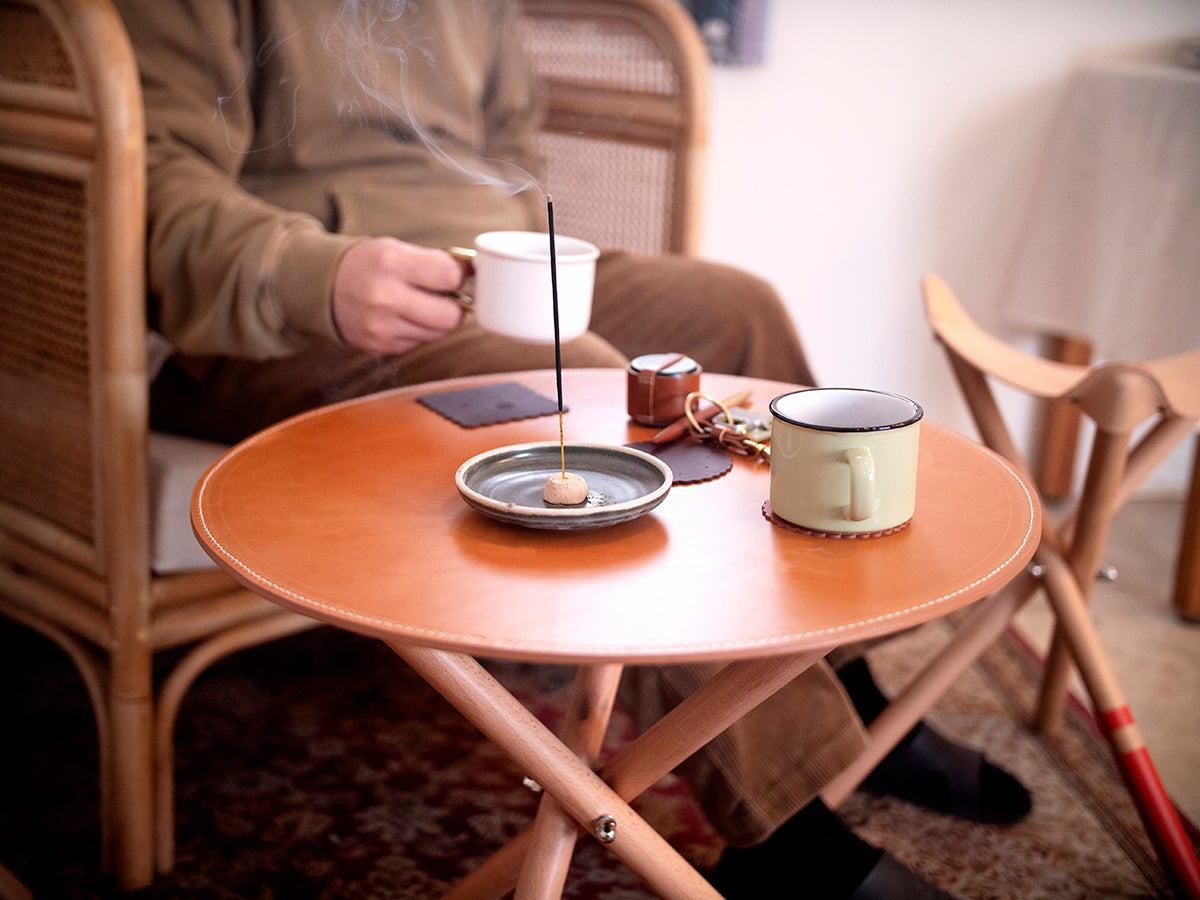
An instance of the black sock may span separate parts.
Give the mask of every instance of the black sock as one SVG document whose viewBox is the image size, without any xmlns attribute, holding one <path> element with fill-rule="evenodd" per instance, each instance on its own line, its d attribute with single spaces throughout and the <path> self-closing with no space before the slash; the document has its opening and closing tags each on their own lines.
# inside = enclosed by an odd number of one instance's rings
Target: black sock
<svg viewBox="0 0 1200 900">
<path fill-rule="evenodd" d="M 865 657 L 858 657 L 835 671 L 846 690 L 858 714 L 865 725 L 870 725 L 887 706 L 890 702 L 877 685 Z M 916 731 L 915 727 L 898 741 L 891 753 L 902 751 L 913 740 Z"/>
<path fill-rule="evenodd" d="M 886 708 L 889 702 L 876 684 L 865 657 L 858 657 L 835 671 L 848 693 L 861 720 L 868 725 Z"/>
<path fill-rule="evenodd" d="M 882 856 L 882 851 L 863 841 L 817 798 L 786 822 L 767 840 L 751 847 L 727 849 L 712 877 L 713 884 L 727 899 L 750 898 L 757 900 L 781 895 L 781 885 L 795 886 L 785 892 L 819 900 L 835 900 L 848 896 L 867 876 Z"/>
<path fill-rule="evenodd" d="M 948 745 L 936 756 L 909 752 L 922 726 L 920 722 L 904 736 L 866 780 L 865 786 L 877 792 L 904 798 L 938 810 L 976 821 L 1007 823 L 1018 821 L 1030 812 L 1032 802 L 1028 791 L 1015 777 L 985 759 L 980 761 L 977 782 L 971 787 L 962 786 L 957 792 L 952 786 L 955 782 L 950 773 L 958 765 L 955 754 Z M 862 721 L 868 725 L 885 709 L 889 702 L 875 682 L 865 658 L 859 657 L 836 671 Z M 925 746 L 938 742 L 953 743 L 926 728 Z M 962 752 L 977 753 L 969 748 L 958 747 Z"/>
</svg>

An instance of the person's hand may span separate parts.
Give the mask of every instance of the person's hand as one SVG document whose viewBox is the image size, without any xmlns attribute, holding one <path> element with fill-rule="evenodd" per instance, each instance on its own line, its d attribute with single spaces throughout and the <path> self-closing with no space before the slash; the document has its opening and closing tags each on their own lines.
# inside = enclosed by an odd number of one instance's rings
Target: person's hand
<svg viewBox="0 0 1200 900">
<path fill-rule="evenodd" d="M 352 245 L 342 257 L 335 275 L 332 312 L 337 329 L 347 343 L 374 354 L 400 353 L 444 334 L 460 323 L 462 308 L 441 293 L 455 290 L 461 283 L 463 274 L 460 264 L 446 252 L 417 246 L 390 238 L 371 238 Z"/>
</svg>

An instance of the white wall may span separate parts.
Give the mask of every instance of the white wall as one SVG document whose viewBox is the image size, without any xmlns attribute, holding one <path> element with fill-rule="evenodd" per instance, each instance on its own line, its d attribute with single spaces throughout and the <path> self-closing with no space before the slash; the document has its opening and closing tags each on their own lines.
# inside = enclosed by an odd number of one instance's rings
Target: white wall
<svg viewBox="0 0 1200 900">
<path fill-rule="evenodd" d="M 1142 46 L 1200 34 L 1200 0 L 770 0 L 766 61 L 756 68 L 715 67 L 703 253 L 763 274 L 778 287 L 800 326 L 816 376 L 822 384 L 875 386 L 906 393 L 923 404 L 931 418 L 973 432 L 940 352 L 931 342 L 920 306 L 919 281 L 925 271 L 940 272 L 969 307 L 972 293 L 992 297 L 1017 220 L 1011 213 L 1013 185 L 1022 185 L 1064 79 L 1074 63 L 1087 55 L 1137 53 Z M 1176 491 L 1186 482 L 1187 447 L 1162 468 L 1153 486 Z"/>
</svg>

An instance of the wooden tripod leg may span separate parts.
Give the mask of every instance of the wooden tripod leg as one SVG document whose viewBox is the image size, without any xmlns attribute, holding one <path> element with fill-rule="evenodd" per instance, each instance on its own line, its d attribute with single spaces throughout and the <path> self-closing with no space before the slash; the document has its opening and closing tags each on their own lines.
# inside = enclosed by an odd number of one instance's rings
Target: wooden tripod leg
<svg viewBox="0 0 1200 900">
<path fill-rule="evenodd" d="M 1162 784 L 1095 632 L 1074 574 L 1061 555 L 1052 549 L 1044 547 L 1038 551 L 1037 561 L 1044 566 L 1046 590 L 1062 628 L 1063 637 L 1073 656 L 1091 696 L 1098 718 L 1108 737 L 1116 762 L 1165 870 L 1181 896 L 1200 899 L 1200 865 L 1174 806 Z"/>
<path fill-rule="evenodd" d="M 1086 609 L 1100 565 L 1117 505 L 1117 500 L 1128 453 L 1129 433 L 1110 433 L 1098 429 L 1095 435 L 1090 461 L 1078 511 L 1069 556 L 1081 599 Z M 1051 731 L 1060 722 L 1066 699 L 1071 668 L 1071 661 L 1059 621 L 1055 628 L 1035 717 L 1035 728 L 1041 731 Z M 1056 540 L 1049 526 L 1044 526 L 1043 545 Z"/>
<path fill-rule="evenodd" d="M 574 847 L 579 834 L 578 827 L 552 795 L 544 794 L 532 829 L 531 842 L 516 886 L 516 897 L 520 900 L 545 900 L 561 896 Z M 608 726 L 623 666 L 617 664 L 581 667 L 577 673 L 560 736 L 563 743 L 591 768 L 595 768 Z"/>
<path fill-rule="evenodd" d="M 804 652 L 793 656 L 732 662 L 639 737 L 616 754 L 601 774 L 621 799 L 628 801 L 639 795 L 715 736 L 779 690 L 825 655 L 825 650 Z M 459 882 L 444 896 L 442 900 L 491 900 L 505 896 L 516 885 L 518 871 L 532 838 L 531 828 L 521 833 Z"/>
<path fill-rule="evenodd" d="M 652 890 L 667 900 L 719 900 L 719 895 L 708 882 L 626 803 L 470 656 L 402 643 L 387 642 L 420 675 L 548 792 L 576 822 L 588 829 L 603 815 L 616 821 L 615 839 L 606 842 L 607 848 L 638 874 Z"/>
<path fill-rule="evenodd" d="M 1182 618 L 1192 621 L 1200 621 L 1200 435 L 1195 440 L 1191 478 L 1187 496 L 1174 585 L 1173 601 L 1176 610 Z"/>
<path fill-rule="evenodd" d="M 1071 493 L 1081 417 L 1080 409 L 1067 401 L 1048 399 L 1039 401 L 1038 429 L 1033 442 L 1032 467 L 1036 483 L 1043 498 L 1052 501 L 1064 499 Z M 1088 341 L 1068 335 L 1046 335 L 1042 337 L 1041 355 L 1056 361 L 1087 366 L 1091 362 L 1092 348 Z"/>
<path fill-rule="evenodd" d="M 785 657 L 746 660 L 729 664 L 647 730 L 634 742 L 621 749 L 604 769 L 602 775 L 622 797 L 635 798 L 704 745 L 826 655 L 827 650 L 816 650 Z"/>
</svg>

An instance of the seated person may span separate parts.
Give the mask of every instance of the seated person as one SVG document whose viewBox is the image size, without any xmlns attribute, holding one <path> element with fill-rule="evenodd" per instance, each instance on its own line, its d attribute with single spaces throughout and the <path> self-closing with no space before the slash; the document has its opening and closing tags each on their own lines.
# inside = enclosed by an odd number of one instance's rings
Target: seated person
<svg viewBox="0 0 1200 900">
<path fill-rule="evenodd" d="M 536 190 L 520 190 L 539 167 L 529 139 L 538 118 L 536 94 L 515 26 L 515 5 L 498 0 L 473 4 L 365 1 L 357 5 L 316 0 L 117 0 L 137 52 L 145 99 L 148 148 L 148 269 L 151 323 L 175 348 L 151 387 L 151 417 L 156 428 L 230 443 L 305 409 L 391 387 L 468 374 L 553 367 L 553 350 L 488 335 L 445 294 L 461 284 L 461 266 L 441 248 L 471 244 L 476 233 L 498 229 L 545 230 L 544 200 Z M 861 749 L 865 722 L 883 702 L 862 659 L 844 668 L 844 684 L 821 662 L 688 762 L 688 773 L 714 826 L 732 845 L 716 875 L 728 896 L 759 896 L 784 873 L 830 871 L 819 896 L 941 896 L 916 876 L 851 833 L 815 796 Z M 671 350 L 688 353 L 708 369 L 811 385 L 813 380 L 791 319 L 770 285 L 737 269 L 687 258 L 651 258 L 609 250 L 598 260 L 591 332 L 561 348 L 566 366 L 623 366 L 630 356 Z M 1012 777 L 920 726 L 876 773 L 877 789 L 910 793 L 939 809 L 1006 822 L 1028 810 L 1028 795 Z M 647 672 L 660 702 L 692 689 L 688 666 Z"/>
</svg>

